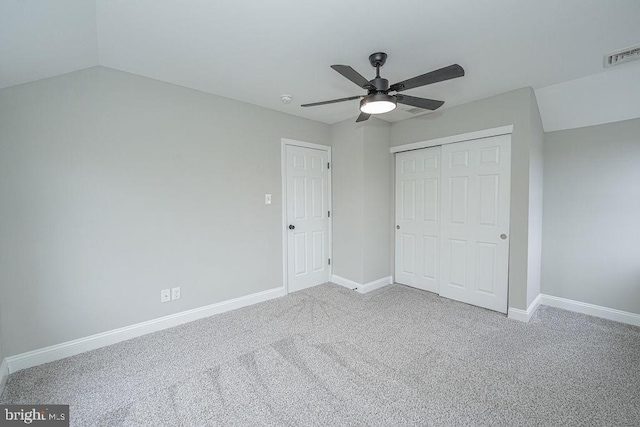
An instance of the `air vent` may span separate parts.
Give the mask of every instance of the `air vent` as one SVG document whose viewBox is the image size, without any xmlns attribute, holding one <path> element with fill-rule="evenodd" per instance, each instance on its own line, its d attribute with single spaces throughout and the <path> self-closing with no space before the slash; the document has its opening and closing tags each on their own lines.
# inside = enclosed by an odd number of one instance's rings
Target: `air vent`
<svg viewBox="0 0 640 427">
<path fill-rule="evenodd" d="M 629 48 L 625 49 L 608 54 L 604 55 L 604 66 L 605 68 L 631 61 L 640 59 L 640 46 L 636 46 Z"/>
<path fill-rule="evenodd" d="M 414 108 L 404 110 L 411 114 L 418 114 L 426 112 L 426 110 L 421 108 L 416 107 Z"/>
</svg>

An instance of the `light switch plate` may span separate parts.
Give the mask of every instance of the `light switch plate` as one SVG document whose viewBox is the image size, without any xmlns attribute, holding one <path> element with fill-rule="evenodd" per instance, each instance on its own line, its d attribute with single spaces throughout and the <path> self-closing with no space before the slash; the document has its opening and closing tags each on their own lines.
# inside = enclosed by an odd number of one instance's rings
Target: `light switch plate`
<svg viewBox="0 0 640 427">
<path fill-rule="evenodd" d="M 271 204 L 272 199 L 272 195 L 270 194 L 266 194 L 265 197 L 265 204 Z"/>
</svg>

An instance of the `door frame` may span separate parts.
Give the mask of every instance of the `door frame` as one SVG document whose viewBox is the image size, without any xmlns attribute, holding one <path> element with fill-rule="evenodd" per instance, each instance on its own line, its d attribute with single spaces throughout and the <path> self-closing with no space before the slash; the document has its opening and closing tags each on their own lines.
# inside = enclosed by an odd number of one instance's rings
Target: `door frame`
<svg viewBox="0 0 640 427">
<path fill-rule="evenodd" d="M 332 164 L 331 151 L 330 146 L 284 138 L 281 138 L 281 181 L 282 203 L 282 226 L 283 284 L 286 295 L 289 293 L 288 278 L 288 231 L 287 204 L 287 173 L 286 150 L 286 146 L 293 146 L 326 151 L 329 164 Z M 332 213 L 332 170 L 329 166 L 328 171 L 328 210 Z M 328 249 L 328 253 L 329 259 L 332 259 L 332 224 L 333 216 L 328 216 L 328 238 L 329 242 Z M 332 277 L 333 265 L 333 261 L 329 266 L 329 280 Z"/>
<path fill-rule="evenodd" d="M 482 139 L 490 137 L 504 135 L 513 133 L 514 126 L 512 125 L 493 128 L 472 132 L 439 138 L 400 145 L 391 147 L 389 152 L 392 154 L 407 151 L 459 142 L 465 142 L 476 139 Z"/>
</svg>

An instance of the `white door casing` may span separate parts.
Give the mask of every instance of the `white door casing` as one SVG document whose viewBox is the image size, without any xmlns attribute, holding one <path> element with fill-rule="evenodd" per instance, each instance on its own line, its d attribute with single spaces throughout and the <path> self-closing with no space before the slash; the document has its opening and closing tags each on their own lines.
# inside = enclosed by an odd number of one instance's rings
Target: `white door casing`
<svg viewBox="0 0 640 427">
<path fill-rule="evenodd" d="M 440 182 L 441 146 L 405 152 L 396 154 L 396 248 L 395 281 L 421 289 L 437 293 L 439 289 L 440 213 Z"/>
<path fill-rule="evenodd" d="M 442 206 L 441 247 L 441 274 L 440 295 L 449 298 L 501 312 L 507 313 L 508 280 L 510 191 L 511 135 L 504 135 L 471 141 L 442 145 L 442 189 L 441 202 Z"/>
<path fill-rule="evenodd" d="M 331 249 L 330 242 L 330 179 L 328 166 L 330 153 L 327 147 L 323 148 L 314 144 L 299 143 L 307 146 L 292 145 L 296 142 L 287 143 L 283 142 L 285 167 L 284 172 L 284 196 L 286 247 L 286 281 L 288 293 L 330 281 L 331 271 L 329 263 Z"/>
</svg>

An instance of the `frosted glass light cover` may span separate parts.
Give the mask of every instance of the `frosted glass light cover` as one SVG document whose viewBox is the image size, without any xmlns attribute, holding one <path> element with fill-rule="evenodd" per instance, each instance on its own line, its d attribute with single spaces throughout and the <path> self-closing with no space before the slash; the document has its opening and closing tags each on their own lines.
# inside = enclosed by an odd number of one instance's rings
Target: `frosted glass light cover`
<svg viewBox="0 0 640 427">
<path fill-rule="evenodd" d="M 380 114 L 388 112 L 394 110 L 396 107 L 396 101 L 395 97 L 382 93 L 378 93 L 369 95 L 362 99 L 360 103 L 360 109 L 363 113 L 370 114 Z"/>
</svg>

